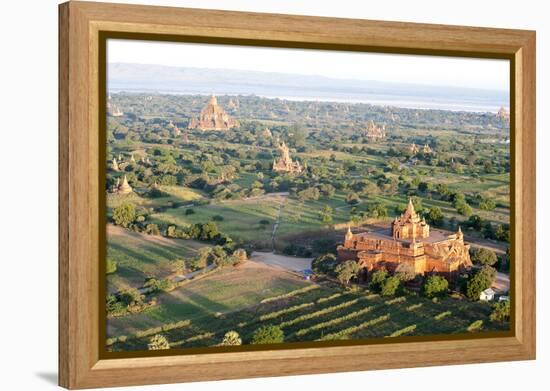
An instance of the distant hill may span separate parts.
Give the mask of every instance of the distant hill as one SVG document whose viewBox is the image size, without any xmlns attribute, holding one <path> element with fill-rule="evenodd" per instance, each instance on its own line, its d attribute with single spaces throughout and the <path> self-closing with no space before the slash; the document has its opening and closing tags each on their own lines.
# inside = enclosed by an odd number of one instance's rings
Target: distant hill
<svg viewBox="0 0 550 391">
<path fill-rule="evenodd" d="M 108 68 L 108 88 L 112 91 L 129 91 L 190 94 L 249 95 L 253 94 L 268 97 L 276 97 L 299 100 L 316 100 L 362 102 L 403 107 L 474 111 L 488 111 L 497 112 L 501 106 L 508 106 L 509 98 L 507 92 L 421 85 L 360 80 L 333 79 L 328 77 L 242 70 L 174 67 L 160 65 L 117 63 L 109 63 Z"/>
</svg>

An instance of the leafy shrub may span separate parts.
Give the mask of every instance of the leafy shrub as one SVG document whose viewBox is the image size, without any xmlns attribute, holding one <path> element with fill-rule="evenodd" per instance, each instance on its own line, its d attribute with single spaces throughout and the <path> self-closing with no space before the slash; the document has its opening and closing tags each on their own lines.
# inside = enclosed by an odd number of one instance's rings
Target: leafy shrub
<svg viewBox="0 0 550 391">
<path fill-rule="evenodd" d="M 510 304 L 509 300 L 505 300 L 497 303 L 494 305 L 493 310 L 490 316 L 490 320 L 495 322 L 496 321 L 501 322 L 508 321 L 510 317 Z"/>
<path fill-rule="evenodd" d="M 117 262 L 111 258 L 107 258 L 106 263 L 106 274 L 111 274 L 117 271 Z"/>
<path fill-rule="evenodd" d="M 134 205 L 130 203 L 123 203 L 113 209 L 113 220 L 115 224 L 120 226 L 127 227 L 132 223 L 133 223 L 136 217 L 136 213 Z"/>
<path fill-rule="evenodd" d="M 163 350 L 170 349 L 170 346 L 168 341 L 163 335 L 157 334 L 151 338 L 148 344 L 148 350 Z"/>
<path fill-rule="evenodd" d="M 316 258 L 312 261 L 312 270 L 317 273 L 327 274 L 333 272 L 337 264 L 336 256 L 331 253 L 327 253 L 327 254 L 320 256 Z"/>
<path fill-rule="evenodd" d="M 242 344 L 242 340 L 239 335 L 236 331 L 230 331 L 226 333 L 225 334 L 221 343 L 222 346 L 237 346 Z"/>
<path fill-rule="evenodd" d="M 371 280 L 369 284 L 369 289 L 370 289 L 376 292 L 380 292 L 382 287 L 382 285 L 388 276 L 388 274 L 386 270 L 382 269 L 383 270 L 374 271 L 376 272 L 372 273 Z"/>
<path fill-rule="evenodd" d="M 467 331 L 470 332 L 480 330 L 483 325 L 483 320 L 476 320 L 467 327 Z"/>
<path fill-rule="evenodd" d="M 427 278 L 422 286 L 422 294 L 429 298 L 433 298 L 438 296 L 442 296 L 446 294 L 448 289 L 448 282 L 445 278 L 436 275 L 432 275 Z"/>
<path fill-rule="evenodd" d="M 261 327 L 255 331 L 252 337 L 252 344 L 265 344 L 280 343 L 284 342 L 284 333 L 280 327 L 271 325 L 267 325 Z"/>
<path fill-rule="evenodd" d="M 381 286 L 381 292 L 380 292 L 382 296 L 392 296 L 396 294 L 398 292 L 401 285 L 401 281 L 399 277 L 397 276 L 393 276 L 386 279 L 385 279 Z"/>
</svg>

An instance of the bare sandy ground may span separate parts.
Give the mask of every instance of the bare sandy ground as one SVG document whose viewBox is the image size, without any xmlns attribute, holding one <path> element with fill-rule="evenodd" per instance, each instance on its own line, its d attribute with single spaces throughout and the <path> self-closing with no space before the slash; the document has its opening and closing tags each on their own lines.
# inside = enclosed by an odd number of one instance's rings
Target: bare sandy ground
<svg viewBox="0 0 550 391">
<path fill-rule="evenodd" d="M 257 251 L 252 253 L 250 257 L 250 261 L 265 264 L 287 270 L 295 271 L 297 272 L 302 271 L 306 269 L 311 269 L 311 262 L 314 258 L 302 258 L 282 255 L 278 255 L 271 252 L 259 252 Z"/>
</svg>

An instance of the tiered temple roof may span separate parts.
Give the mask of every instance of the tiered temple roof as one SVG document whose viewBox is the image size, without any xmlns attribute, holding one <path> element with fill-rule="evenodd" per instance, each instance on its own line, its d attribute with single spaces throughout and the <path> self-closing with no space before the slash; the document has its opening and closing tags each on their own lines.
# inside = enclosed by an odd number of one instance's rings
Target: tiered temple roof
<svg viewBox="0 0 550 391">
<path fill-rule="evenodd" d="M 416 274 L 438 273 L 449 279 L 455 279 L 460 272 L 473 266 L 469 254 L 470 245 L 465 242 L 460 226 L 455 234 L 440 230 L 430 230 L 424 219 L 417 214 L 410 199 L 407 207 L 403 214 L 393 222 L 390 229 L 384 229 L 353 234 L 349 226 L 344 238 L 344 244 L 337 247 L 338 261 L 354 260 L 358 263 L 364 272 L 370 273 L 376 270 L 384 269 L 394 273 L 400 264 L 411 265 Z"/>
<path fill-rule="evenodd" d="M 411 199 L 410 198 L 407 207 L 404 213 L 398 218 L 396 217 L 392 224 L 392 236 L 397 239 L 407 239 L 426 238 L 430 236 L 430 228 L 426 221 L 417 214 Z"/>
<path fill-rule="evenodd" d="M 198 119 L 192 119 L 187 127 L 190 129 L 199 129 L 204 131 L 209 130 L 228 130 L 237 126 L 237 122 L 226 113 L 218 104 L 216 97 L 212 95 L 206 107 L 202 110 Z"/>
</svg>

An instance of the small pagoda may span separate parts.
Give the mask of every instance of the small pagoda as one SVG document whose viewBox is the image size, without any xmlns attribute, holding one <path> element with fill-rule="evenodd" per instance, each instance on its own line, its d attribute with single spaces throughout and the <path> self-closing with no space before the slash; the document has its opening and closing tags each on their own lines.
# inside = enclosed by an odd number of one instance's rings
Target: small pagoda
<svg viewBox="0 0 550 391">
<path fill-rule="evenodd" d="M 132 187 L 129 185 L 126 174 L 125 176 L 124 174 L 123 180 L 121 183 L 119 179 L 117 179 L 117 183 L 115 186 L 115 192 L 118 194 L 124 195 L 132 193 L 133 191 Z"/>
<path fill-rule="evenodd" d="M 278 147 L 280 154 L 280 158 L 274 160 L 272 169 L 277 172 L 300 173 L 303 171 L 303 167 L 301 165 L 299 161 L 293 161 L 290 156 L 289 149 L 283 141 Z"/>
<path fill-rule="evenodd" d="M 433 153 L 433 149 L 430 147 L 428 143 L 426 143 L 423 147 L 423 153 L 426 154 L 431 154 Z"/>
<path fill-rule="evenodd" d="M 367 127 L 365 131 L 365 135 L 369 141 L 374 142 L 379 141 L 385 139 L 386 135 L 385 128 L 385 124 L 381 127 L 377 126 L 372 120 L 368 122 Z"/>
</svg>

